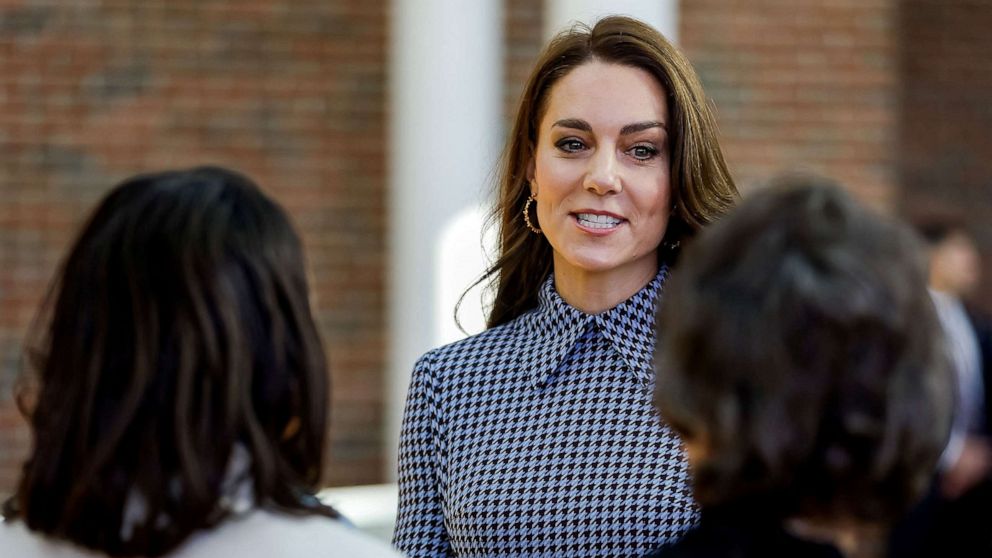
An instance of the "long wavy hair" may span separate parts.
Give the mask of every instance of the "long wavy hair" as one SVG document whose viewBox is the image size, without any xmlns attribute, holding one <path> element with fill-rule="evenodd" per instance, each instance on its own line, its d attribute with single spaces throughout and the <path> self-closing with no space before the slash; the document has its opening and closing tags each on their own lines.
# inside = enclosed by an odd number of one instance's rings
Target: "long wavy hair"
<svg viewBox="0 0 992 558">
<path fill-rule="evenodd" d="M 672 166 L 670 170 L 674 210 L 659 250 L 660 261 L 672 261 L 677 254 L 679 243 L 726 212 L 738 200 L 738 193 L 719 146 L 717 125 L 697 75 L 684 55 L 652 27 L 629 17 L 613 16 L 602 19 L 591 28 L 580 24 L 557 35 L 541 54 L 524 88 L 511 133 L 499 165 L 497 200 L 490 220 L 499 229 L 499 256 L 478 282 L 493 281 L 496 286 L 496 294 L 487 322 L 489 328 L 508 322 L 537 305 L 537 289 L 552 271 L 552 248 L 544 237 L 529 231 L 521 217 L 529 192 L 526 171 L 536 149 L 540 121 L 546 109 L 549 93 L 559 80 L 577 67 L 594 60 L 642 69 L 655 77 L 667 93 Z"/>
<path fill-rule="evenodd" d="M 253 505 L 292 512 L 336 515 L 314 498 L 321 470 L 328 409 L 328 382 L 325 355 L 310 312 L 302 247 L 284 211 L 245 177 L 218 167 L 136 176 L 110 191 L 89 219 L 62 266 L 29 342 L 26 400 L 35 445 L 4 515 L 24 522 L 32 530 L 114 556 L 160 556 L 172 550 L 194 531 L 214 525 L 233 511 L 228 502 L 240 488 L 251 494 Z"/>
</svg>

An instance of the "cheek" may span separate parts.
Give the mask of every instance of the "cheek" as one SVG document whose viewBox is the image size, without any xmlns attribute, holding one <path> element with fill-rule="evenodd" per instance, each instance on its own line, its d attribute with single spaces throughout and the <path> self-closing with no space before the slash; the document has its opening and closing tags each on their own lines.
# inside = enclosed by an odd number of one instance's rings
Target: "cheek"
<svg viewBox="0 0 992 558">
<path fill-rule="evenodd" d="M 636 206 L 639 208 L 639 212 L 645 221 L 649 221 L 651 225 L 665 227 L 672 210 L 672 203 L 670 186 L 666 178 L 660 182 L 655 178 L 654 185 L 659 183 L 662 185 L 641 189 L 635 201 Z"/>
<path fill-rule="evenodd" d="M 539 222 L 538 227 L 545 231 L 545 235 L 554 233 L 551 230 L 555 219 L 556 208 L 561 205 L 560 198 L 556 193 L 554 188 L 545 186 L 545 182 L 538 182 L 538 196 L 533 204 L 532 215 L 536 215 Z"/>
<path fill-rule="evenodd" d="M 547 195 L 553 197 L 570 188 L 578 174 L 574 164 L 568 165 L 569 161 L 549 156 L 538 157 L 535 172 L 536 185 L 539 191 L 539 196 Z"/>
<path fill-rule="evenodd" d="M 665 180 L 661 188 L 655 187 L 650 191 L 643 191 L 643 195 L 636 202 L 638 206 L 641 220 L 638 242 L 640 246 L 637 252 L 645 252 L 657 249 L 661 243 L 666 232 L 671 213 L 671 198 L 668 184 Z"/>
<path fill-rule="evenodd" d="M 558 213 L 561 205 L 570 195 L 580 190 L 581 176 L 577 177 L 574 169 L 559 160 L 554 159 L 543 164 L 540 161 L 535 170 L 535 185 L 538 193 L 536 202 L 538 215 L 546 218 Z"/>
</svg>

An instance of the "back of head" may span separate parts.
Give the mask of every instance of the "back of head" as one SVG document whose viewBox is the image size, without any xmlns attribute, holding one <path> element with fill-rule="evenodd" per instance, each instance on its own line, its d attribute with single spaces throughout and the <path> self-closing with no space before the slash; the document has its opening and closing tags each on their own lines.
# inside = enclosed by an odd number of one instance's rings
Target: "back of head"
<svg viewBox="0 0 992 558">
<path fill-rule="evenodd" d="M 196 530 L 214 524 L 234 509 L 255 505 L 323 512 L 312 496 L 321 468 L 327 407 L 327 380 L 324 354 L 310 313 L 301 244 L 285 213 L 245 177 L 218 167 L 132 177 L 108 193 L 87 223 L 67 256 L 40 320 L 30 358 L 38 388 L 30 414 L 35 446 L 10 507 L 31 529 L 113 555 L 163 555 Z"/>
<path fill-rule="evenodd" d="M 888 522 L 908 509 L 927 485 L 950 428 L 951 382 L 939 344 L 940 337 L 915 240 L 908 230 L 864 209 L 827 180 L 792 175 L 777 180 L 704 233 L 689 249 L 666 289 L 659 317 L 660 340 L 656 399 L 664 417 L 688 440 L 706 448 L 695 467 L 695 495 L 704 506 L 717 506 L 745 499 L 760 499 L 770 512 L 780 516 Z"/>
</svg>

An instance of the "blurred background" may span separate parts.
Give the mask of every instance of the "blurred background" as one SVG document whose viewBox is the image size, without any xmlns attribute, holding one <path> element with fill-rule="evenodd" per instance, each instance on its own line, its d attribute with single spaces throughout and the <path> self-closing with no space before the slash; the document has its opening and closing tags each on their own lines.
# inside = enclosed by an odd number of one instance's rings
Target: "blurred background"
<svg viewBox="0 0 992 558">
<path fill-rule="evenodd" d="M 206 164 L 226 165 L 249 174 L 289 210 L 306 241 L 318 319 L 329 351 L 333 383 L 332 424 L 325 481 L 331 486 L 367 485 L 391 481 L 403 394 L 416 355 L 462 334 L 451 320 L 454 302 L 486 263 L 479 230 L 497 154 L 523 82 L 546 37 L 568 21 L 611 12 L 630 13 L 650 21 L 681 45 L 694 64 L 716 108 L 727 160 L 745 195 L 755 182 L 781 169 L 805 168 L 842 180 L 859 198 L 886 212 L 904 215 L 938 211 L 958 216 L 972 226 L 985 263 L 985 277 L 992 276 L 992 12 L 992 0 L 671 0 L 610 2 L 543 0 L 0 0 L 0 494 L 10 493 L 31 440 L 11 398 L 12 385 L 20 372 L 23 337 L 64 251 L 86 214 L 111 186 L 136 172 Z M 469 333 L 482 327 L 479 295 L 467 296 L 462 321 Z M 975 302 L 992 311 L 992 290 L 986 280 Z"/>
</svg>

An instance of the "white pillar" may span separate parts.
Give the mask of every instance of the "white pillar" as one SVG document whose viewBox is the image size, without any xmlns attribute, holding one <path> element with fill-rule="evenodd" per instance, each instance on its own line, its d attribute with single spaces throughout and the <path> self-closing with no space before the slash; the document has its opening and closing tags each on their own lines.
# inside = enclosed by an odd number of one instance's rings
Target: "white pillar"
<svg viewBox="0 0 992 558">
<path fill-rule="evenodd" d="M 644 21 L 657 29 L 671 42 L 678 43 L 678 0 L 545 0 L 544 34 L 547 39 L 577 21 L 590 25 L 605 15 L 628 15 Z"/>
<path fill-rule="evenodd" d="M 388 346 L 385 449 L 387 479 L 395 479 L 396 450 L 404 401 L 415 359 L 439 342 L 439 332 L 449 330 L 441 322 L 450 321 L 453 308 L 440 308 L 438 278 L 449 275 L 439 271 L 442 238 L 456 216 L 477 211 L 487 195 L 502 136 L 503 21 L 502 0 L 392 0 L 389 88 L 389 189 Z M 479 231 L 473 233 L 479 246 Z M 469 259 L 447 258 L 457 262 Z"/>
</svg>

